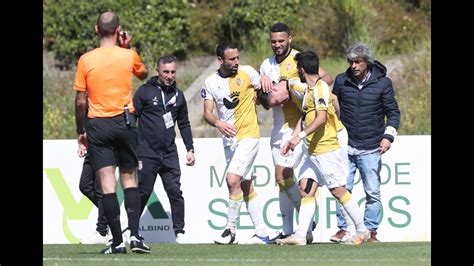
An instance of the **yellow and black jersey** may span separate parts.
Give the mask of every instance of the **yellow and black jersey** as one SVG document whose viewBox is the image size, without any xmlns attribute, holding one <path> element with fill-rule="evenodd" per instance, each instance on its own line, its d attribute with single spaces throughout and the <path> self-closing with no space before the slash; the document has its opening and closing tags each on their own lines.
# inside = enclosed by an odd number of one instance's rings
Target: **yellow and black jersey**
<svg viewBox="0 0 474 266">
<path fill-rule="evenodd" d="M 303 127 L 306 128 L 316 119 L 317 111 L 327 111 L 327 118 L 326 123 L 318 128 L 312 133 L 307 135 L 306 140 L 308 147 L 308 153 L 311 155 L 316 155 L 336 150 L 340 147 L 338 142 L 337 135 L 338 130 L 337 125 L 338 119 L 335 112 L 334 106 L 332 102 L 333 98 L 329 86 L 321 79 L 319 79 L 314 87 L 307 89 L 303 100 Z"/>
</svg>

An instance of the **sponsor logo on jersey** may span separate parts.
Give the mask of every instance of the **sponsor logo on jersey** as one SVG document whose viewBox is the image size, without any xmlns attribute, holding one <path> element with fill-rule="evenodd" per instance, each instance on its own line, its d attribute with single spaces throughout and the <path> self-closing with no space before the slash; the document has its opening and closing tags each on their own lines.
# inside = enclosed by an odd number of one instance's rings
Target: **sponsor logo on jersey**
<svg viewBox="0 0 474 266">
<path fill-rule="evenodd" d="M 324 99 L 323 98 L 319 98 L 318 101 L 318 105 L 323 105 L 321 106 L 327 107 L 327 105 Z"/>
<path fill-rule="evenodd" d="M 233 109 L 237 106 L 239 102 L 239 98 L 240 92 L 232 92 L 230 95 L 231 101 L 226 98 L 224 98 L 223 103 L 224 101 L 224 106 L 228 109 Z"/>
</svg>

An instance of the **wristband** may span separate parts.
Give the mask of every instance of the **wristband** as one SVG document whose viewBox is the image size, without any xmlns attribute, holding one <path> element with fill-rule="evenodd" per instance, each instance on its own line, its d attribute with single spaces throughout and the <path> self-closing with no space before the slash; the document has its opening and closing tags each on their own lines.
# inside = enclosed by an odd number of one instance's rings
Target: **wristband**
<svg viewBox="0 0 474 266">
<path fill-rule="evenodd" d="M 305 131 L 300 131 L 302 132 L 298 133 L 298 137 L 301 139 L 304 139 L 307 135 Z"/>
<path fill-rule="evenodd" d="M 391 135 L 394 139 L 397 135 L 397 131 L 394 127 L 390 126 L 387 126 L 384 133 L 385 134 Z"/>
</svg>

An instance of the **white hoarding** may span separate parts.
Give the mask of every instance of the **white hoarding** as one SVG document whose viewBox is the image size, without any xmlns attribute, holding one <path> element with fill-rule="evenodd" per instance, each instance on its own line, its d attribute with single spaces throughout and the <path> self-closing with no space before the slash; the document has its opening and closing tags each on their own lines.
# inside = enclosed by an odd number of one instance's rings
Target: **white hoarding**
<svg viewBox="0 0 474 266">
<path fill-rule="evenodd" d="M 398 136 L 391 149 L 382 157 L 381 189 L 383 208 L 383 215 L 377 237 L 382 241 L 431 241 L 431 136 Z M 79 190 L 79 181 L 83 160 L 77 157 L 77 140 L 43 140 L 43 243 L 78 243 L 80 239 L 94 232 L 97 219 L 97 209 Z M 222 143 L 219 138 L 194 138 L 196 164 L 191 167 L 185 165 L 185 149 L 181 139 L 177 139 L 182 174 L 181 179 L 183 194 L 185 201 L 185 220 L 186 242 L 191 243 L 213 243 L 213 238 L 222 232 L 226 222 L 228 192 L 225 182 L 225 172 L 226 168 Z M 259 198 L 263 201 L 264 220 L 271 235 L 282 228 L 278 202 L 278 187 L 274 180 L 274 171 L 269 144 L 269 138 L 261 138 L 259 152 L 253 168 L 257 175 L 254 185 Z M 140 233 L 147 242 L 174 242 L 169 202 L 158 175 L 154 191 L 140 222 Z M 329 237 L 338 230 L 335 212 L 335 200 L 330 194 L 326 187 L 322 187 L 318 202 L 318 209 L 314 219 L 318 225 L 313 233 L 315 242 L 329 242 Z M 241 241 L 253 235 L 254 231 L 250 218 L 243 203 L 237 234 L 237 241 Z M 365 195 L 358 173 L 353 194 L 360 203 L 363 212 Z M 123 193 L 117 191 L 122 210 L 122 219 L 126 219 L 123 207 Z"/>
</svg>

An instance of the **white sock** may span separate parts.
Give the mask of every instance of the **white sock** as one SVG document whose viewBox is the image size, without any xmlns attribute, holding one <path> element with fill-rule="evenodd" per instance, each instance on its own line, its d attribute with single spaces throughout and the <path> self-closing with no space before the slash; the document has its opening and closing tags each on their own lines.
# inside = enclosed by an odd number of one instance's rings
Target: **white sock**
<svg viewBox="0 0 474 266">
<path fill-rule="evenodd" d="M 262 209 L 262 205 L 261 201 L 257 199 L 257 195 L 256 191 L 254 191 L 247 197 L 249 198 L 245 197 L 244 198 L 246 204 L 247 210 L 253 223 L 255 227 L 256 234 L 261 237 L 264 237 L 269 236 L 268 235 L 263 218 Z"/>
<path fill-rule="evenodd" d="M 356 231 L 358 233 L 366 232 L 367 230 L 366 226 L 364 225 L 363 218 L 362 214 L 359 212 L 359 208 L 355 199 L 353 198 L 351 193 L 347 191 L 346 194 L 343 195 L 339 201 L 343 207 L 343 208 L 347 213 L 350 217 L 355 225 Z"/>
<path fill-rule="evenodd" d="M 307 231 L 309 226 L 311 225 L 313 220 L 314 220 L 315 208 L 316 204 L 315 203 L 315 197 L 304 197 L 301 199 L 301 203 L 299 215 L 299 222 L 298 227 L 295 232 L 295 236 L 302 238 L 306 238 Z"/>
<path fill-rule="evenodd" d="M 318 199 L 320 192 L 320 191 L 318 188 L 314 196 L 315 198 L 315 213 L 316 211 L 317 209 L 318 211 Z M 310 224 L 307 230 L 307 234 L 312 234 L 313 228 L 313 226 L 314 216 L 313 219 Z"/>
<path fill-rule="evenodd" d="M 292 234 L 293 232 L 294 206 L 292 202 L 289 199 L 286 193 L 280 191 L 279 194 L 279 202 L 280 210 L 282 217 L 282 233 L 285 235 Z"/>
<path fill-rule="evenodd" d="M 285 192 L 287 195 L 287 196 L 292 203 L 295 208 L 299 211 L 301 198 L 299 187 L 296 183 L 294 183 L 286 189 Z"/>
<path fill-rule="evenodd" d="M 239 193 L 241 194 L 233 195 L 231 194 L 229 197 L 229 202 L 228 200 L 229 205 L 228 210 L 228 216 L 227 220 L 228 220 L 226 228 L 230 228 L 232 233 L 235 233 L 237 220 L 239 218 L 240 210 L 243 200 L 243 193 Z"/>
<path fill-rule="evenodd" d="M 351 236 L 355 234 L 355 227 L 354 223 L 349 215 L 343 206 L 338 202 L 341 212 L 342 216 L 343 215 L 347 228 L 346 226 L 346 230 Z"/>
</svg>

